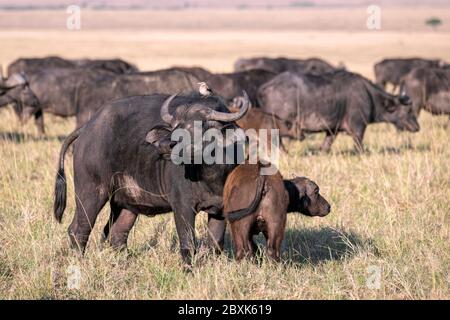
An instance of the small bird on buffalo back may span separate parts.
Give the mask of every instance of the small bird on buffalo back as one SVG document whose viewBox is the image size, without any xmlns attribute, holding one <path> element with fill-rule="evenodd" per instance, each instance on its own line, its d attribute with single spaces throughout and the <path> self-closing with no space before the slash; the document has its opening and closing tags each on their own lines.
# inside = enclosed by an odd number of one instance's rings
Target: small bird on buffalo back
<svg viewBox="0 0 450 320">
<path fill-rule="evenodd" d="M 213 92 L 208 85 L 204 82 L 200 82 L 199 85 L 199 93 L 203 96 L 207 97 L 212 95 L 214 94 Z"/>
</svg>

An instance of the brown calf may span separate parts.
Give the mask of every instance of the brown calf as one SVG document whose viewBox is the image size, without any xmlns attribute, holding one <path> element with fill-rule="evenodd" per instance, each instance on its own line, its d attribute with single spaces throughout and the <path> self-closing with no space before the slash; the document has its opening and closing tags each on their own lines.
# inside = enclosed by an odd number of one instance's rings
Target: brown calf
<svg viewBox="0 0 450 320">
<path fill-rule="evenodd" d="M 306 178 L 297 178 L 290 180 L 284 180 L 279 172 L 273 175 L 267 176 L 260 175 L 261 165 L 254 165 L 245 163 L 235 168 L 227 178 L 224 190 L 224 214 L 230 225 L 231 233 L 235 249 L 236 259 L 240 260 L 245 257 L 253 255 L 256 249 L 256 245 L 253 241 L 253 236 L 262 232 L 267 240 L 267 255 L 276 261 L 280 260 L 280 248 L 284 235 L 287 212 L 299 212 L 311 216 L 326 216 L 330 211 L 330 205 L 319 193 L 318 185 Z"/>
</svg>

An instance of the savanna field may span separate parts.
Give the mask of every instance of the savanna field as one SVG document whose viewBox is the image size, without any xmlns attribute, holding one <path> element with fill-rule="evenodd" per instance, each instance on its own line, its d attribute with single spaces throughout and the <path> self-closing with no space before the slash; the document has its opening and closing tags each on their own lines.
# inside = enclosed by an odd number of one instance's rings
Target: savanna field
<svg viewBox="0 0 450 320">
<path fill-rule="evenodd" d="M 324 218 L 310 218 L 297 214 L 289 214 L 280 265 L 263 260 L 260 265 L 250 261 L 234 262 L 230 236 L 226 239 L 225 253 L 217 258 L 206 250 L 206 214 L 198 213 L 196 227 L 199 246 L 192 273 L 185 273 L 181 265 L 176 232 L 172 214 L 151 218 L 140 216 L 128 240 L 129 252 L 116 252 L 100 242 L 101 229 L 109 216 L 107 210 L 103 210 L 92 233 L 85 256 L 81 257 L 69 249 L 66 230 L 73 217 L 74 201 L 71 156 L 67 156 L 68 204 L 61 226 L 54 221 L 52 212 L 54 183 L 58 155 L 62 141 L 75 128 L 75 121 L 46 115 L 46 135 L 40 137 L 32 121 L 22 128 L 10 107 L 0 109 L 0 299 L 308 299 L 450 299 L 450 123 L 447 117 L 420 113 L 421 132 L 415 133 L 397 132 L 394 126 L 385 124 L 369 125 L 364 141 L 366 152 L 361 155 L 355 154 L 351 137 L 339 135 L 329 155 L 318 151 L 324 135 L 310 135 L 304 142 L 288 142 L 289 155 L 281 154 L 280 169 L 286 179 L 294 175 L 308 176 L 321 187 L 321 193 L 332 205 L 332 213 Z M 0 63 L 4 66 L 20 56 L 40 56 L 55 54 L 70 58 L 86 57 L 101 58 L 121 57 L 137 64 L 142 71 L 178 65 L 200 65 L 217 72 L 231 71 L 236 57 L 258 55 L 304 57 L 319 56 L 334 63 L 344 62 L 348 69 L 373 79 L 372 64 L 385 57 L 417 56 L 450 60 L 450 9 L 390 9 L 385 12 L 385 29 L 369 32 L 365 26 L 366 10 L 354 8 L 349 11 L 327 9 L 238 11 L 211 12 L 190 10 L 171 12 L 86 12 L 83 30 L 66 31 L 64 12 L 0 12 Z M 438 13 L 446 22 L 437 32 L 433 31 L 422 24 L 426 18 Z M 78 289 L 66 285 L 75 270 L 80 270 L 81 281 Z M 263 236 L 258 236 L 258 244 L 264 245 Z"/>
</svg>

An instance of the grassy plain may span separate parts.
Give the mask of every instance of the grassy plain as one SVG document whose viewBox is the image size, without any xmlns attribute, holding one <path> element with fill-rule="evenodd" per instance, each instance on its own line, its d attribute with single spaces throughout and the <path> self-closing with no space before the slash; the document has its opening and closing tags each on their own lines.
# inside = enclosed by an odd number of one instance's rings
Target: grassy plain
<svg viewBox="0 0 450 320">
<path fill-rule="evenodd" d="M 450 128 L 446 128 L 447 117 L 434 117 L 424 113 L 420 117 L 421 130 L 418 134 L 399 133 L 391 126 L 383 124 L 370 126 L 365 136 L 366 154 L 354 156 L 351 138 L 343 136 L 338 138 L 330 155 L 318 153 L 322 135 L 312 136 L 303 142 L 293 142 L 288 145 L 290 156 L 282 156 L 280 169 L 287 178 L 294 174 L 308 176 L 321 186 L 321 192 L 332 203 L 332 213 L 324 219 L 313 219 L 293 214 L 289 216 L 281 265 L 233 262 L 229 236 L 225 254 L 220 257 L 209 256 L 202 247 L 206 234 L 205 215 L 199 213 L 197 225 L 200 248 L 193 274 L 184 274 L 180 265 L 177 238 L 171 214 L 152 218 L 141 217 L 131 234 L 128 254 L 115 252 L 100 245 L 100 226 L 106 221 L 107 211 L 101 214 L 84 258 L 79 258 L 67 249 L 67 227 L 73 217 L 74 201 L 71 166 L 68 161 L 69 200 L 62 226 L 55 223 L 51 211 L 56 162 L 62 139 L 74 128 L 74 121 L 47 116 L 47 136 L 39 137 L 32 123 L 21 128 L 9 107 L 0 110 L 0 299 L 21 298 L 51 299 L 84 298 L 116 299 L 211 298 L 242 299 L 450 299 Z M 448 18 L 450 11 L 433 9 L 403 10 L 410 18 L 398 17 L 399 8 L 386 11 L 386 30 L 372 31 L 365 30 L 365 8 L 351 9 L 348 15 L 338 10 L 334 11 L 309 9 L 307 17 L 314 17 L 314 26 L 295 20 L 304 13 L 293 11 L 234 11 L 212 14 L 214 18 L 204 22 L 205 11 L 195 19 L 190 12 L 146 13 L 160 22 L 154 27 L 145 27 L 146 22 L 126 12 L 86 13 L 86 30 L 68 31 L 58 25 L 54 12 L 0 12 L 0 25 L 10 18 L 10 28 L 0 28 L 0 62 L 5 65 L 20 56 L 39 56 L 55 54 L 71 57 L 121 57 L 137 64 L 142 69 L 153 69 L 175 65 L 202 65 L 214 71 L 230 71 L 236 57 L 258 55 L 319 56 L 336 63 L 343 61 L 350 69 L 372 78 L 372 64 L 385 56 L 420 56 L 450 59 L 450 32 L 445 23 L 441 31 L 433 32 L 423 27 L 423 18 L 438 13 Z M 80 289 L 69 289 L 66 282 L 73 274 L 72 266 L 81 270 Z M 102 14 L 115 18 L 98 26 Z M 380 270 L 380 287 L 372 282 Z M 143 13 L 133 13 L 142 19 L 149 17 Z M 245 17 L 251 19 L 247 27 L 242 22 Z M 118 28 L 122 20 L 127 28 Z"/>
</svg>

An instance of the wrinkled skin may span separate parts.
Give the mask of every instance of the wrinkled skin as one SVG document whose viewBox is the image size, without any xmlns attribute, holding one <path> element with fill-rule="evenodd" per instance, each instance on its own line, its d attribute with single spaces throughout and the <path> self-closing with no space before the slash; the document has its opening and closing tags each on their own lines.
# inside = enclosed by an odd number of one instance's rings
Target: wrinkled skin
<svg viewBox="0 0 450 320">
<path fill-rule="evenodd" d="M 450 69 L 436 68 L 417 68 L 412 71 L 402 79 L 401 90 L 411 97 L 414 112 L 416 116 L 419 116 L 421 110 L 424 109 L 434 115 L 450 115 Z"/>
<path fill-rule="evenodd" d="M 224 239 L 225 223 L 221 215 L 223 186 L 227 175 L 236 165 L 176 165 L 162 155 L 169 153 L 172 147 L 168 138 L 175 127 L 190 130 L 194 121 L 202 121 L 202 131 L 212 127 L 220 129 L 233 124 L 210 118 L 214 111 L 230 116 L 226 107 L 217 97 L 182 96 L 169 100 L 163 95 L 131 97 L 108 103 L 83 127 L 73 132 L 64 142 L 60 156 L 60 161 L 55 190 L 55 218 L 60 222 L 64 211 L 66 200 L 66 186 L 64 170 L 64 156 L 71 143 L 75 141 L 73 153 L 74 179 L 76 198 L 76 209 L 74 218 L 69 228 L 69 234 L 72 245 L 84 251 L 90 234 L 98 214 L 108 200 L 111 208 L 111 219 L 105 230 L 105 237 L 110 239 L 112 245 L 116 247 L 126 247 L 127 236 L 135 221 L 138 214 L 152 216 L 173 211 L 183 260 L 188 266 L 195 251 L 195 217 L 197 212 L 204 211 L 208 213 L 208 223 L 210 242 L 218 251 L 222 249 Z M 169 118 L 163 111 L 167 101 L 170 106 Z"/>
<path fill-rule="evenodd" d="M 415 58 L 410 59 L 386 59 L 377 63 L 374 67 L 376 82 L 380 87 L 385 88 L 388 83 L 392 84 L 394 87 L 394 92 L 399 85 L 400 85 L 401 79 L 414 69 L 423 67 L 428 68 L 433 68 L 445 66 L 443 62 L 439 60 L 430 60 Z"/>
<path fill-rule="evenodd" d="M 322 150 L 328 153 L 335 138 L 339 132 L 344 132 L 353 137 L 358 153 L 363 151 L 362 141 L 367 125 L 371 123 L 384 122 L 393 123 L 398 129 L 417 132 L 420 128 L 416 118 L 412 111 L 411 103 L 409 97 L 397 97 L 389 94 L 366 79 L 358 75 L 344 71 L 339 71 L 321 76 L 292 74 L 288 72 L 281 74 L 261 87 L 258 94 L 259 103 L 265 112 L 276 115 L 298 131 L 305 133 L 325 132 L 327 135 L 322 145 Z"/>
<path fill-rule="evenodd" d="M 246 71 L 256 69 L 266 70 L 277 74 L 288 71 L 295 73 L 310 74 L 317 74 L 317 75 L 335 71 L 338 69 L 336 68 L 324 60 L 316 58 L 304 59 L 306 60 L 298 59 L 292 59 L 281 57 L 277 58 L 255 57 L 257 58 L 241 59 L 237 60 L 234 67 L 235 71 Z"/>
</svg>

